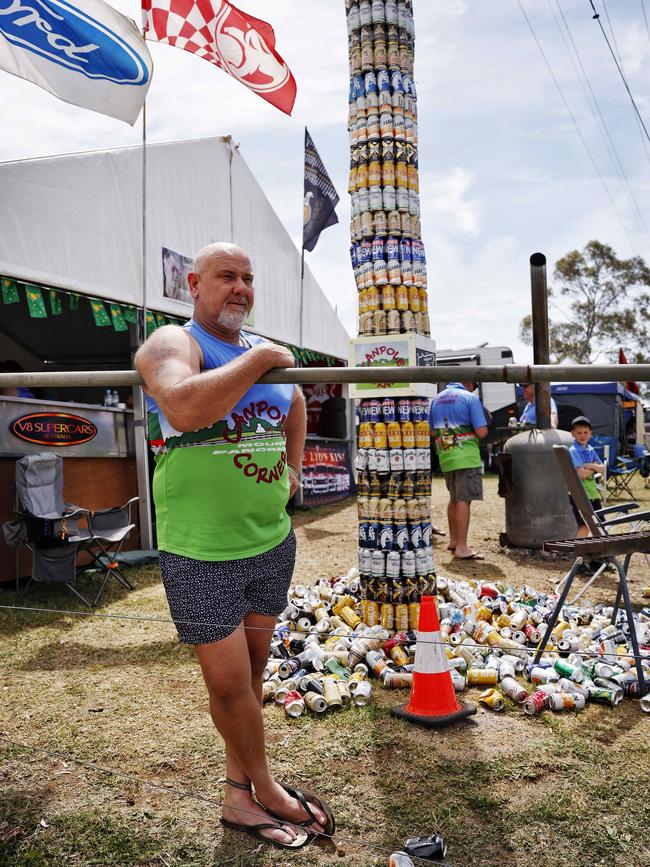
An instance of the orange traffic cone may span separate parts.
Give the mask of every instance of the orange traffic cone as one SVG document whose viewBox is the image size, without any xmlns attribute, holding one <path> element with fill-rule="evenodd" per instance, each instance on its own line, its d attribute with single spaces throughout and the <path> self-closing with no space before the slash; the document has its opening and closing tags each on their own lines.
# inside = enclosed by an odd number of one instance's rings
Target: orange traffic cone
<svg viewBox="0 0 650 867">
<path fill-rule="evenodd" d="M 447 657 L 442 639 L 437 611 L 433 596 L 422 596 L 412 686 L 409 703 L 392 708 L 393 715 L 427 727 L 441 727 L 476 713 L 476 705 L 469 703 L 464 703 L 457 700 L 449 671 Z"/>
</svg>

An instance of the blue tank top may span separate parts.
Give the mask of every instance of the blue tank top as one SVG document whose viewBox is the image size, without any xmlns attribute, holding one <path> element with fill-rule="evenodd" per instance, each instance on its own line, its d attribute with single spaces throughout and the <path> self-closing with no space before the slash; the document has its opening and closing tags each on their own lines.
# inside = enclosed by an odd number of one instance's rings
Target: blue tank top
<svg viewBox="0 0 650 867">
<path fill-rule="evenodd" d="M 178 432 L 171 426 L 153 399 L 148 397 L 151 445 L 157 455 L 153 486 L 159 549 L 200 560 L 235 560 L 264 553 L 282 542 L 290 530 L 290 522 L 285 509 L 289 494 L 289 483 L 286 468 L 286 445 L 283 424 L 290 409 L 294 391 L 294 385 L 255 384 L 247 391 L 224 419 L 198 431 Z M 263 342 L 263 338 L 251 333 L 242 333 L 248 347 L 225 343 L 191 320 L 184 326 L 202 349 L 204 370 L 215 369 L 239 357 L 253 346 Z"/>
</svg>

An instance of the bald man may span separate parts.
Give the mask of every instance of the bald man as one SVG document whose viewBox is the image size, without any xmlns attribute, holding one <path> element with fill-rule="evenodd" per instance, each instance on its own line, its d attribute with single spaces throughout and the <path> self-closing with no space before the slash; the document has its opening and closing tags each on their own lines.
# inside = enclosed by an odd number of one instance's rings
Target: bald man
<svg viewBox="0 0 650 867">
<path fill-rule="evenodd" d="M 157 455 L 153 486 L 161 573 L 168 602 L 181 642 L 193 645 L 204 676 L 212 719 L 226 743 L 226 784 L 221 823 L 283 848 L 301 848 L 313 834 L 333 834 L 335 821 L 327 804 L 312 793 L 274 781 L 266 762 L 260 686 L 277 617 L 286 605 L 296 552 L 295 538 L 285 506 L 299 486 L 306 427 L 305 401 L 298 386 L 255 384 L 268 370 L 294 366 L 290 351 L 240 329 L 254 304 L 253 271 L 248 255 L 234 244 L 214 243 L 200 250 L 187 280 L 194 303 L 193 317 L 184 327 L 166 326 L 156 330 L 136 354 L 136 366 L 144 378 L 150 412 L 150 436 Z"/>
</svg>

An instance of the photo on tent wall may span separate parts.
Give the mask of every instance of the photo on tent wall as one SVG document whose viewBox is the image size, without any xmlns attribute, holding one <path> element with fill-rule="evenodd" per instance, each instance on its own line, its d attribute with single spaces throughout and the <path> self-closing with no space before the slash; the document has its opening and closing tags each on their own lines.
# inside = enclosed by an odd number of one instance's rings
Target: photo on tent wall
<svg viewBox="0 0 650 867">
<path fill-rule="evenodd" d="M 163 281 L 163 296 L 192 306 L 193 302 L 187 281 L 187 277 L 193 266 L 193 259 L 183 255 L 163 246 L 162 251 Z"/>
</svg>

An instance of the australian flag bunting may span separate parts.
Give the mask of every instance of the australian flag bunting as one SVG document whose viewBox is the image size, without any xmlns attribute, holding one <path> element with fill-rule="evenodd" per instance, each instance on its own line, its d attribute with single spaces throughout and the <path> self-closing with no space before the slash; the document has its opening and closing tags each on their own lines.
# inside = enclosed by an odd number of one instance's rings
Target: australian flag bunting
<svg viewBox="0 0 650 867">
<path fill-rule="evenodd" d="M 335 210 L 339 197 L 318 153 L 310 135 L 305 128 L 304 196 L 303 217 L 303 248 L 310 252 L 315 248 L 321 232 L 326 228 L 337 223 L 338 219 Z"/>
</svg>

